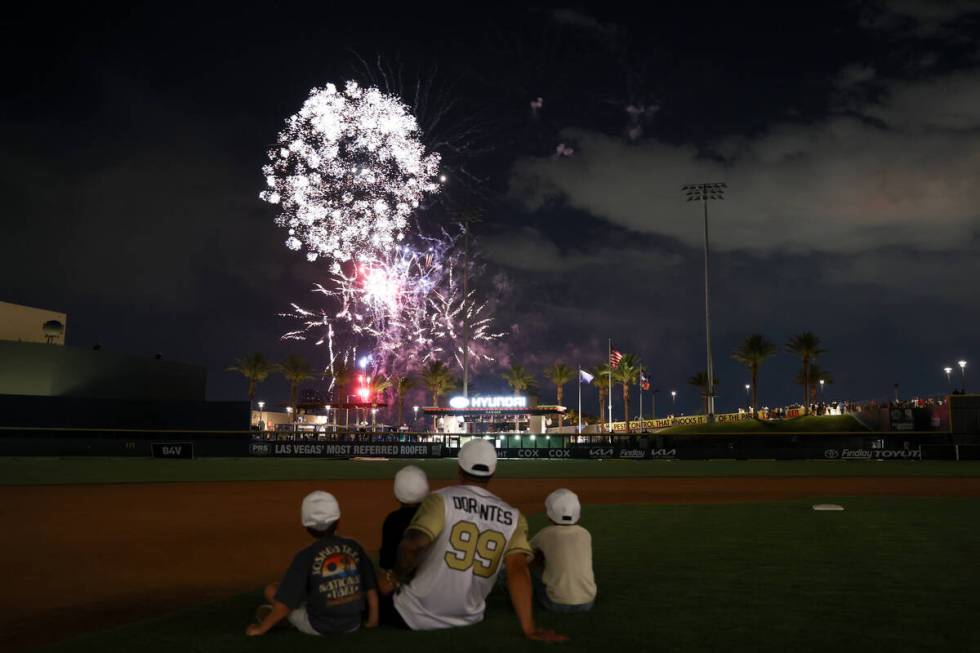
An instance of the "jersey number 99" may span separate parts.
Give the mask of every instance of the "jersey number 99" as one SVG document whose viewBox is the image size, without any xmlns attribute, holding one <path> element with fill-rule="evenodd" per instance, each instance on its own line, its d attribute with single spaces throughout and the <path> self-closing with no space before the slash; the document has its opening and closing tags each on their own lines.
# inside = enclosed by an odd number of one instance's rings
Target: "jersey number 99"
<svg viewBox="0 0 980 653">
<path fill-rule="evenodd" d="M 455 524 L 449 536 L 449 543 L 453 550 L 445 552 L 445 561 L 452 570 L 465 571 L 472 568 L 475 575 L 486 578 L 493 576 L 496 572 L 506 544 L 506 538 L 502 533 L 492 530 L 479 531 L 477 525 L 468 521 L 460 521 Z"/>
</svg>

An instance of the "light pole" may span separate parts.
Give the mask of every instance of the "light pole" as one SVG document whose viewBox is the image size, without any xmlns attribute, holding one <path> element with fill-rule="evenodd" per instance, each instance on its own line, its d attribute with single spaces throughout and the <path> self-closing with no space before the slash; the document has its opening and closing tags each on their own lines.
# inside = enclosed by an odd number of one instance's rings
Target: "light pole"
<svg viewBox="0 0 980 653">
<path fill-rule="evenodd" d="M 677 394 L 676 390 L 671 390 L 670 395 L 671 393 L 672 403 L 672 415 L 676 414 L 676 398 Z"/>
<path fill-rule="evenodd" d="M 685 193 L 688 201 L 701 201 L 703 206 L 704 224 L 704 253 L 705 299 L 706 349 L 707 367 L 706 371 L 708 387 L 707 408 L 707 417 L 709 422 L 714 420 L 714 388 L 713 365 L 711 342 L 710 315 L 709 257 L 708 200 L 723 200 L 727 184 L 723 183 L 702 183 L 700 184 L 686 185 L 681 188 Z"/>
<path fill-rule="evenodd" d="M 417 405 L 413 406 L 414 417 L 413 424 L 417 430 L 418 415 L 419 407 L 420 406 Z"/>
<path fill-rule="evenodd" d="M 750 397 L 750 393 L 751 385 L 747 383 L 744 387 L 746 392 L 746 396 L 748 412 L 752 413 L 752 409 Z"/>
<path fill-rule="evenodd" d="M 952 391 L 953 386 L 952 385 L 951 378 L 951 374 L 953 370 L 953 368 L 948 366 L 944 368 L 944 371 L 946 375 L 948 384 L 951 391 Z"/>
<path fill-rule="evenodd" d="M 824 391 L 825 385 L 825 379 L 820 379 L 819 382 L 821 394 L 821 398 L 823 398 Z"/>
<path fill-rule="evenodd" d="M 967 365 L 967 361 L 963 360 L 957 361 L 961 371 L 962 382 L 961 389 L 963 394 L 967 393 L 966 392 L 965 377 L 965 370 Z"/>
<path fill-rule="evenodd" d="M 262 424 L 263 430 L 265 430 L 264 417 L 264 410 L 265 402 L 261 400 L 257 402 L 260 413 L 260 423 Z"/>
</svg>

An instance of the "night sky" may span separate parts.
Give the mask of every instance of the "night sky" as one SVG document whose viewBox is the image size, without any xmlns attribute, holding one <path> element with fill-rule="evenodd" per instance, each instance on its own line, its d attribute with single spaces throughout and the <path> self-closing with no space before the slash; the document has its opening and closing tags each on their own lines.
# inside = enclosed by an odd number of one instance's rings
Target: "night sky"
<svg viewBox="0 0 980 653">
<path fill-rule="evenodd" d="M 657 388 L 679 390 L 679 410 L 695 411 L 699 400 L 684 380 L 704 368 L 701 206 L 684 202 L 682 184 L 725 180 L 730 186 L 725 200 L 711 205 L 713 321 L 719 411 L 744 405 L 747 373 L 729 354 L 744 336 L 759 331 L 781 345 L 791 334 L 813 330 L 829 352 L 818 361 L 835 376 L 828 399 L 888 399 L 896 382 L 903 397 L 944 392 L 943 366 L 965 357 L 980 384 L 980 48 L 980 3 L 903 0 L 894 2 L 794 3 L 669 2 L 642 11 L 589 2 L 568 8 L 471 8 L 466 3 L 414 11 L 335 3 L 235 5 L 227 10 L 170 3 L 139 8 L 5 11 L 0 153 L 4 203 L 0 257 L 0 300 L 69 312 L 68 344 L 207 364 L 210 399 L 244 398 L 245 381 L 223 369 L 249 350 L 278 358 L 295 352 L 323 365 L 323 348 L 279 339 L 293 324 L 278 316 L 293 301 L 315 308 L 312 284 L 323 279 L 323 267 L 285 249 L 273 207 L 259 200 L 266 150 L 312 86 L 378 77 L 378 64 L 401 73 L 407 93 L 419 74 L 431 84 L 429 112 L 447 115 L 426 138 L 441 143 L 450 179 L 442 198 L 417 217 L 434 229 L 463 207 L 480 207 L 484 220 L 474 228 L 485 260 L 481 292 L 503 296 L 496 324 L 509 334 L 498 351 L 501 364 L 517 361 L 538 372 L 557 358 L 590 367 L 605 357 L 607 336 L 618 350 L 639 353 Z M 763 367 L 759 391 L 765 405 L 799 400 L 796 359 L 782 352 Z M 506 391 L 494 368 L 486 368 L 475 382 L 478 392 Z M 279 378 L 260 387 L 260 399 L 283 400 L 286 384 Z M 575 150 L 571 157 L 555 157 L 559 144 Z M 628 105 L 646 110 L 631 122 Z"/>
</svg>

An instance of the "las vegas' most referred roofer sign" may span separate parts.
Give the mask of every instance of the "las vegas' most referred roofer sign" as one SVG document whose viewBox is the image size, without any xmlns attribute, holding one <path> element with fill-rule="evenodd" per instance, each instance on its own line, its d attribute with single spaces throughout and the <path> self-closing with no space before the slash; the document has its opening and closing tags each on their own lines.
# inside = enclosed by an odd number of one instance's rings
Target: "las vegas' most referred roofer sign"
<svg viewBox="0 0 980 653">
<path fill-rule="evenodd" d="M 504 395 L 506 396 L 480 396 L 469 398 L 462 396 L 456 396 L 451 398 L 449 402 L 451 408 L 460 409 L 518 409 L 527 407 L 527 398 L 524 396 Z"/>
</svg>

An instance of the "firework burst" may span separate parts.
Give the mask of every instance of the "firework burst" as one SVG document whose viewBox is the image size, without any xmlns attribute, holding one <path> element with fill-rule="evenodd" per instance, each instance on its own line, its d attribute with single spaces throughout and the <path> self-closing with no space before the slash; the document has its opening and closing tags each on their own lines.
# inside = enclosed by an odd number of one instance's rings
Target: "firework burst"
<svg viewBox="0 0 980 653">
<path fill-rule="evenodd" d="M 460 279 L 464 262 L 458 246 L 459 237 L 444 233 L 440 238 L 419 236 L 417 246 L 399 245 L 386 252 L 360 255 L 350 262 L 334 265 L 328 281 L 313 288 L 315 292 L 327 298 L 326 307 L 314 312 L 293 303 L 293 312 L 285 315 L 300 321 L 301 327 L 286 334 L 286 338 L 303 340 L 316 338 L 316 343 L 328 345 L 330 362 L 355 359 L 358 348 L 371 348 L 378 369 L 389 374 L 413 371 L 433 358 L 451 358 L 461 366 L 463 347 L 463 325 L 468 323 L 471 367 L 491 360 L 490 345 L 504 335 L 493 330 L 492 303 L 479 300 L 475 289 L 464 293 Z M 335 345 L 339 340 L 346 344 L 338 349 Z"/>
<path fill-rule="evenodd" d="M 427 153 L 420 140 L 416 119 L 399 99 L 373 88 L 362 88 L 355 82 L 348 82 L 342 91 L 331 84 L 313 89 L 299 112 L 289 118 L 268 155 L 270 163 L 263 167 L 268 189 L 260 194 L 261 199 L 281 207 L 276 223 L 288 230 L 287 247 L 293 250 L 305 249 L 310 262 L 325 256 L 337 262 L 349 261 L 360 253 L 383 254 L 392 250 L 405 236 L 409 217 L 428 194 L 438 191 L 439 154 Z"/>
</svg>

